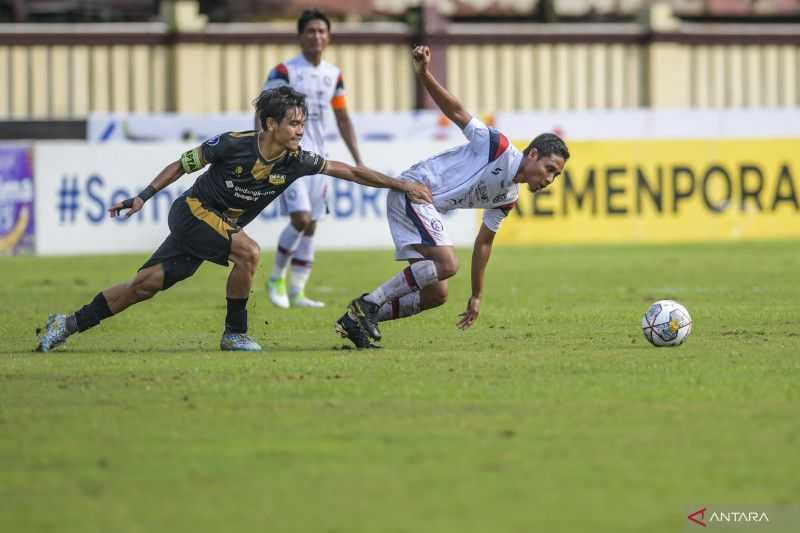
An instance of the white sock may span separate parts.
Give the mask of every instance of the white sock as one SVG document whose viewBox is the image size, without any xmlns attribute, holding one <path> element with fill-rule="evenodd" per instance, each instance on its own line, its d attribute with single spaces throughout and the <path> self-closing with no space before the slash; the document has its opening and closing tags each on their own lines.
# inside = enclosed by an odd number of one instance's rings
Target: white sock
<svg viewBox="0 0 800 533">
<path fill-rule="evenodd" d="M 386 321 L 415 315 L 421 311 L 421 294 L 418 290 L 400 298 L 389 301 L 383 305 L 379 311 L 378 316 L 378 321 Z"/>
<path fill-rule="evenodd" d="M 366 300 L 382 306 L 387 302 L 394 299 L 398 299 L 406 295 L 419 290 L 438 281 L 435 263 L 430 260 L 426 260 L 413 263 L 402 271 L 396 274 L 386 282 L 365 297 Z"/>
<path fill-rule="evenodd" d="M 303 291 L 311 272 L 315 250 L 313 237 L 303 235 L 291 261 L 291 274 L 289 294 L 293 296 L 298 294 Z"/>
<path fill-rule="evenodd" d="M 283 230 L 279 238 L 271 279 L 275 280 L 284 277 L 286 272 L 287 266 L 291 258 L 294 254 L 299 244 L 303 234 L 297 231 L 290 222 Z"/>
</svg>

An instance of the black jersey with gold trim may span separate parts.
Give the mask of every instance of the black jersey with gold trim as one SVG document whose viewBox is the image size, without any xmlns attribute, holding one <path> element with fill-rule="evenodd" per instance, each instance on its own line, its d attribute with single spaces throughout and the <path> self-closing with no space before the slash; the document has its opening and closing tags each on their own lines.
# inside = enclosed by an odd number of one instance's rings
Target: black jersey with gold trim
<svg viewBox="0 0 800 533">
<path fill-rule="evenodd" d="M 273 201 L 294 181 L 302 176 L 322 173 L 326 165 L 325 159 L 316 153 L 300 150 L 294 152 L 288 151 L 273 160 L 266 160 L 261 156 L 258 146 L 258 136 L 256 131 L 224 133 L 208 140 L 200 146 L 183 154 L 180 161 L 186 173 L 197 171 L 210 163 L 209 167 L 195 182 L 188 194 L 197 197 L 206 205 L 226 214 L 235 223 L 242 227 L 254 219 L 263 209 Z"/>
</svg>

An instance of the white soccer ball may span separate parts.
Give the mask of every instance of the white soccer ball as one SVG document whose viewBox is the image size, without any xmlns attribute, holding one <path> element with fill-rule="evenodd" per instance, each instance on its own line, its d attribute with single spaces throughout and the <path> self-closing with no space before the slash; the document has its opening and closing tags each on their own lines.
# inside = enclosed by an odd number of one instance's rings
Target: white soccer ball
<svg viewBox="0 0 800 533">
<path fill-rule="evenodd" d="M 685 342 L 692 330 L 692 319 L 687 309 L 678 302 L 671 300 L 659 300 L 651 305 L 642 318 L 642 327 L 645 338 L 655 346 L 677 346 Z"/>
</svg>

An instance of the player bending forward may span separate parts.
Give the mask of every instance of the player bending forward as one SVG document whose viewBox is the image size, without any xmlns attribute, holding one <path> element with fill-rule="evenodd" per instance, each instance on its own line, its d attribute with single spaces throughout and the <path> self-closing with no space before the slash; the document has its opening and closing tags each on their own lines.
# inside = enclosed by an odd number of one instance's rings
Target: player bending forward
<svg viewBox="0 0 800 533">
<path fill-rule="evenodd" d="M 430 48 L 418 45 L 412 52 L 414 67 L 419 79 L 443 113 L 462 129 L 468 144 L 439 154 L 416 164 L 401 174 L 400 179 L 427 185 L 434 196 L 432 203 L 413 203 L 404 192 L 390 191 L 387 196 L 387 213 L 390 230 L 396 247 L 395 259 L 409 261 L 410 265 L 370 293 L 352 301 L 336 325 L 337 332 L 360 348 L 376 346 L 370 341 L 381 339 L 378 322 L 407 317 L 443 304 L 448 294 L 447 280 L 458 271 L 458 261 L 440 215 L 454 209 L 484 208 L 483 222 L 474 243 L 471 273 L 472 294 L 456 325 L 462 329 L 470 327 L 478 317 L 483 294 L 484 276 L 495 234 L 504 218 L 513 207 L 519 195 L 518 186 L 525 183 L 532 193 L 549 186 L 562 171 L 570 154 L 564 142 L 554 134 L 539 134 L 522 153 L 511 145 L 505 136 L 466 112 L 459 101 L 442 86 L 429 71 Z"/>
<path fill-rule="evenodd" d="M 260 256 L 259 246 L 242 229 L 299 177 L 321 173 L 373 187 L 393 188 L 418 201 L 431 201 L 430 192 L 423 184 L 399 181 L 369 169 L 326 160 L 318 154 L 298 149 L 307 112 L 304 95 L 288 87 L 261 92 L 255 104 L 262 130 L 222 134 L 183 154 L 181 158 L 165 167 L 139 195 L 113 205 L 109 210 L 113 218 L 126 208 L 128 217 L 141 210 L 145 202 L 157 192 L 187 173 L 195 172 L 210 164 L 210 168 L 196 180 L 192 187 L 173 202 L 168 217 L 170 234 L 131 281 L 107 289 L 97 294 L 91 302 L 69 315 L 51 314 L 39 340 L 37 349 L 46 353 L 64 343 L 71 334 L 84 331 L 194 274 L 204 260 L 227 266 L 229 261 L 234 264 L 227 281 L 227 313 L 220 345 L 221 350 L 260 351 L 261 346 L 248 335 L 246 305 Z"/>
</svg>

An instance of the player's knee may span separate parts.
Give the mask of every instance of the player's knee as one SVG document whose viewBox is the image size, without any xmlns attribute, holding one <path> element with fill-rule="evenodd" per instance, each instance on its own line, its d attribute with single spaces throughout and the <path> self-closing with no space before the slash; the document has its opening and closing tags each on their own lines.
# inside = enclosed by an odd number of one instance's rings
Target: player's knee
<svg viewBox="0 0 800 533">
<path fill-rule="evenodd" d="M 246 265 L 251 272 L 255 273 L 257 267 L 260 261 L 261 253 L 261 249 L 259 245 L 254 241 L 250 240 L 245 247 L 244 257 Z"/>
<path fill-rule="evenodd" d="M 293 213 L 291 216 L 291 223 L 295 230 L 299 232 L 305 232 L 312 226 L 313 222 L 309 213 Z"/>
<path fill-rule="evenodd" d="M 454 256 L 450 257 L 444 258 L 436 262 L 437 270 L 437 277 L 440 281 L 445 280 L 453 276 L 457 273 L 459 268 L 458 259 Z"/>
</svg>

